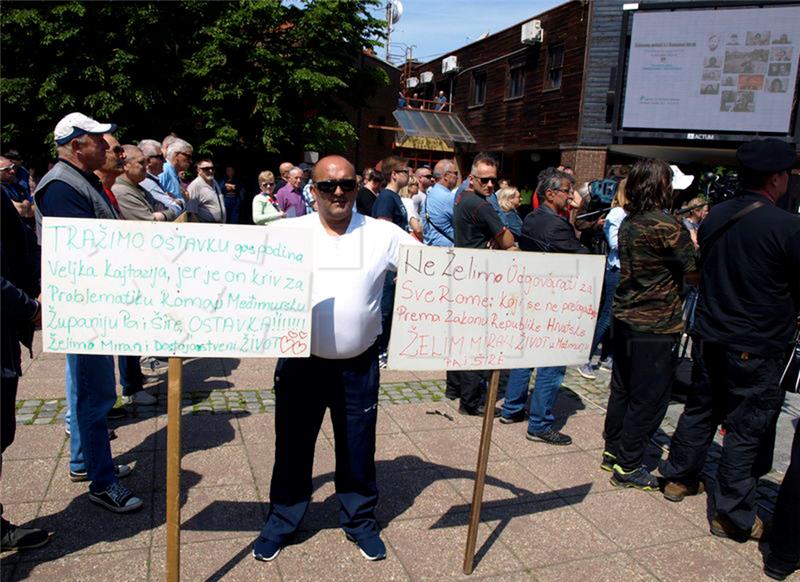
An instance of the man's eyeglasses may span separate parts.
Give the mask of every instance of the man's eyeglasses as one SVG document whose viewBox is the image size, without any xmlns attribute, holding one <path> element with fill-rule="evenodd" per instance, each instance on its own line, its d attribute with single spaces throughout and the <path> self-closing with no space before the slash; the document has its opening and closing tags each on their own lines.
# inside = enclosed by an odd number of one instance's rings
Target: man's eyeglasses
<svg viewBox="0 0 800 582">
<path fill-rule="evenodd" d="M 260 184 L 262 188 L 273 187 L 274 187 L 276 183 L 272 182 L 265 182 Z"/>
<path fill-rule="evenodd" d="M 338 186 L 344 192 L 350 192 L 356 189 L 356 179 L 343 179 L 341 180 L 337 180 L 319 181 L 314 183 L 315 187 L 323 194 L 334 194 Z"/>
<path fill-rule="evenodd" d="M 188 160 L 191 160 L 192 159 L 192 155 L 184 152 L 178 152 L 177 155 L 181 155 L 185 156 Z"/>
<path fill-rule="evenodd" d="M 16 166 L 17 165 L 13 163 L 9 165 L 1 168 L 0 167 L 0 171 L 11 171 L 15 169 Z"/>
<path fill-rule="evenodd" d="M 480 177 L 476 176 L 473 175 L 473 178 L 479 181 L 484 186 L 491 182 L 495 185 L 497 185 L 498 181 L 498 180 L 497 176 L 484 177 Z"/>
<path fill-rule="evenodd" d="M 409 169 L 407 168 L 400 168 L 402 169 L 393 170 L 398 173 L 402 173 L 409 174 Z"/>
<path fill-rule="evenodd" d="M 214 166 L 205 166 L 203 167 L 198 167 L 199 170 L 204 171 L 212 171 L 214 170 Z"/>
<path fill-rule="evenodd" d="M 432 179 L 433 175 L 431 174 L 424 174 L 419 176 L 421 178 Z"/>
<path fill-rule="evenodd" d="M 166 161 L 165 160 L 165 157 L 162 155 L 156 155 L 152 156 L 148 156 L 148 161 L 152 160 L 156 160 L 162 162 Z"/>
</svg>

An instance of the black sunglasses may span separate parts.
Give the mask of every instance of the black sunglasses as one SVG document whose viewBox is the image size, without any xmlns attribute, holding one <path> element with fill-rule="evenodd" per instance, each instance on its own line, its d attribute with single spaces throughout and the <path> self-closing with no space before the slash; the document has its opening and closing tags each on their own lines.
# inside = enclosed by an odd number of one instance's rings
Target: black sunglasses
<svg viewBox="0 0 800 582">
<path fill-rule="evenodd" d="M 154 159 L 163 162 L 165 161 L 165 159 L 163 155 L 154 155 L 152 156 L 148 156 L 148 160 L 152 160 Z"/>
<path fill-rule="evenodd" d="M 332 180 L 315 182 L 315 187 L 324 194 L 334 194 L 338 186 L 344 192 L 350 192 L 354 190 L 357 184 L 355 179 L 345 179 L 341 180 Z"/>
<path fill-rule="evenodd" d="M 473 175 L 473 179 L 474 178 L 480 182 L 484 186 L 491 182 L 496 185 L 498 183 L 498 179 L 497 176 L 485 177 L 478 177 Z"/>
</svg>

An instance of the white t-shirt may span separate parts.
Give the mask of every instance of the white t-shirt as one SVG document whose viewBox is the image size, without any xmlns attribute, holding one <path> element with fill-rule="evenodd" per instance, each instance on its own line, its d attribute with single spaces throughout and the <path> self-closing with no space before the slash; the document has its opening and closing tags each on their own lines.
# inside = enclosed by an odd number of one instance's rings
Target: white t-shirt
<svg viewBox="0 0 800 582">
<path fill-rule="evenodd" d="M 419 244 L 415 239 L 391 222 L 375 219 L 356 213 L 352 217 L 346 233 L 340 236 L 327 234 L 317 213 L 293 219 L 290 226 L 309 229 L 313 237 L 312 306 L 311 354 L 328 359 L 347 359 L 361 354 L 375 342 L 381 331 L 381 314 L 380 305 L 386 271 L 396 271 L 400 244 Z"/>
</svg>

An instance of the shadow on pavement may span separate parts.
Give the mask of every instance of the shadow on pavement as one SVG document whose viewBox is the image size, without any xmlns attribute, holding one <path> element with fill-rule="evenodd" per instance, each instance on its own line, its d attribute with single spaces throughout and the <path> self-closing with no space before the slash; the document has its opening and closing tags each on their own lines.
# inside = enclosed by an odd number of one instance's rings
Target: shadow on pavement
<svg viewBox="0 0 800 582">
<path fill-rule="evenodd" d="M 156 510 L 155 496 L 163 495 L 163 485 L 157 486 L 156 477 L 165 475 L 165 469 L 151 467 L 148 480 L 145 470 L 135 471 L 125 481 L 127 486 L 145 501 L 144 509 L 130 514 L 114 514 L 90 502 L 88 496 L 88 489 L 82 494 L 70 500 L 66 507 L 48 515 L 41 515 L 28 525 L 54 532 L 53 540 L 45 547 L 20 554 L 14 573 L 3 572 L 3 580 L 22 580 L 29 577 L 39 563 L 55 560 L 78 553 L 97 544 L 111 544 L 108 550 L 121 549 L 112 547 L 115 542 L 122 542 L 140 535 L 148 535 L 164 523 L 164 515 Z M 182 419 L 184 423 L 189 419 L 202 417 L 201 421 L 205 426 L 202 436 L 187 443 L 186 435 L 182 440 L 184 453 L 189 449 L 196 451 L 215 448 L 235 440 L 236 432 L 231 422 L 249 415 L 245 411 L 234 414 L 184 415 Z M 148 457 L 154 463 L 166 440 L 166 426 L 146 436 L 142 442 L 114 459 L 123 462 L 136 460 L 146 466 Z M 185 469 L 181 473 L 181 506 L 186 503 L 188 490 L 202 482 L 202 475 Z M 12 560 L 4 560 L 3 569 L 14 567 Z M 45 500 L 44 505 L 57 505 L 60 499 Z M 132 425 L 138 419 L 130 418 Z"/>
</svg>

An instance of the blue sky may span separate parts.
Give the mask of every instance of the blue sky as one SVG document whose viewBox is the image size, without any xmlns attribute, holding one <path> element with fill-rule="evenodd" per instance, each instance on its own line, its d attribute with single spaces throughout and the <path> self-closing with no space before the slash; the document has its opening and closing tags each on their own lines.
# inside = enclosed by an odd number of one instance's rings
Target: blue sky
<svg viewBox="0 0 800 582">
<path fill-rule="evenodd" d="M 487 31 L 492 34 L 533 17 L 553 7 L 563 4 L 565 0 L 401 0 L 404 8 L 403 15 L 393 31 L 391 41 L 391 54 L 403 57 L 406 46 L 416 45 L 413 49 L 414 57 L 424 62 L 428 61 L 476 40 Z M 379 56 L 384 57 L 386 48 L 378 50 Z"/>
</svg>

